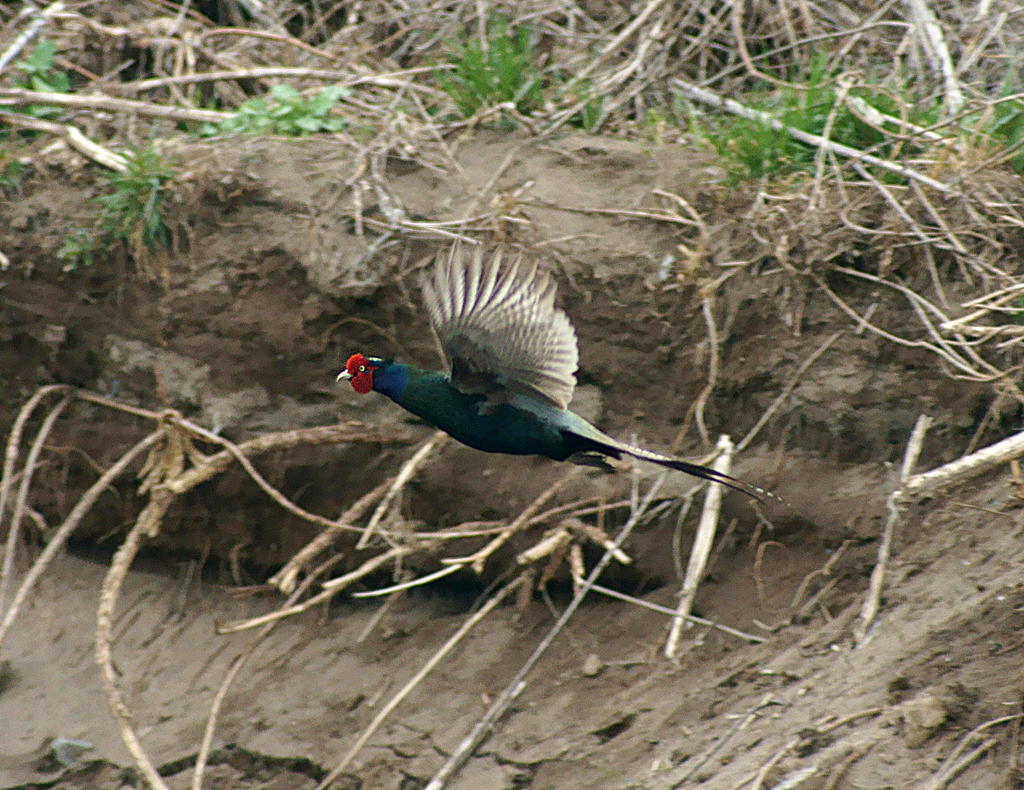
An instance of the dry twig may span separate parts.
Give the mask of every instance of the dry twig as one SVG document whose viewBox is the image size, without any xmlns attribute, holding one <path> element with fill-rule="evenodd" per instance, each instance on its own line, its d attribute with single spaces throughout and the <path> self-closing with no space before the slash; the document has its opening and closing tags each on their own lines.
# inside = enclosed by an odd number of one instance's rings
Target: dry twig
<svg viewBox="0 0 1024 790">
<path fill-rule="evenodd" d="M 676 658 L 683 626 L 688 624 L 688 620 L 714 541 L 724 488 L 721 484 L 709 484 L 706 490 L 704 504 L 679 598 L 675 617 L 672 622 L 664 649 L 664 655 L 671 660 Z M 729 436 L 724 434 L 719 437 L 716 449 L 718 454 L 712 465 L 713 469 L 726 475 L 730 474 L 734 451 L 734 446 Z"/>
</svg>

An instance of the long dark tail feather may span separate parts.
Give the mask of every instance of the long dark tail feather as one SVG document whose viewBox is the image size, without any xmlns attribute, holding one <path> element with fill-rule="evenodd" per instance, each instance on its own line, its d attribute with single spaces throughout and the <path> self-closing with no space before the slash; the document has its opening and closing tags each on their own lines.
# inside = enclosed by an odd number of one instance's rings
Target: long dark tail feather
<svg viewBox="0 0 1024 790">
<path fill-rule="evenodd" d="M 689 474 L 698 478 L 721 484 L 740 492 L 762 503 L 767 499 L 782 501 L 780 497 L 760 487 L 752 485 L 711 468 L 656 453 L 651 451 L 622 444 L 618 444 L 615 449 L 621 453 L 627 454 L 636 458 Z"/>
</svg>

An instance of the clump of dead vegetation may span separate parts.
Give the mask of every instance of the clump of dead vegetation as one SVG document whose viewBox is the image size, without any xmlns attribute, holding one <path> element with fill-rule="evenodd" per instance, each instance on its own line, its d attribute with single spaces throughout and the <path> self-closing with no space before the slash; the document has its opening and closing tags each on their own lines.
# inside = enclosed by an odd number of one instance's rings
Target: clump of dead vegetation
<svg viewBox="0 0 1024 790">
<path fill-rule="evenodd" d="M 674 266 L 707 279 L 709 316 L 716 284 L 743 271 L 778 266 L 807 286 L 779 307 L 797 334 L 807 290 L 818 288 L 859 331 L 931 353 L 943 375 L 991 384 L 997 395 L 989 415 L 1024 401 L 1018 382 L 1023 334 L 1024 102 L 1008 55 L 1024 46 L 1024 17 L 1013 3 L 906 3 L 789 5 L 650 2 L 633 7 L 603 2 L 574 5 L 426 3 L 411 9 L 393 4 L 222 3 L 215 18 L 186 3 L 54 3 L 0 11 L 0 176 L 7 191 L 43 168 L 97 166 L 110 173 L 94 218 L 61 247 L 68 268 L 96 266 L 113 245 L 135 261 L 139 276 L 159 276 L 154 249 L 179 242 L 165 218 L 176 188 L 193 176 L 170 156 L 175 137 L 330 134 L 353 159 L 349 214 L 368 243 L 365 267 L 382 249 L 411 240 L 516 236 L 515 199 L 497 189 L 508 162 L 497 163 L 489 186 L 464 216 L 413 219 L 388 188 L 385 165 L 394 158 L 429 168 L 454 168 L 456 147 L 479 126 L 518 129 L 534 141 L 573 128 L 658 142 L 683 140 L 715 149 L 722 161 L 721 190 L 742 194 L 743 235 L 726 251 L 713 243 L 700 210 L 678 195 L 652 192 L 647 205 L 622 208 L 685 228 Z M 544 585 L 559 566 L 568 565 L 575 592 L 572 603 L 429 787 L 441 788 L 522 690 L 524 680 L 587 593 L 604 589 L 597 580 L 608 563 L 630 561 L 621 546 L 634 526 L 673 504 L 657 501 L 657 481 L 642 494 L 637 478 L 620 502 L 554 502 L 566 481 L 558 480 L 523 512 L 505 520 L 427 532 L 407 531 L 398 505 L 403 487 L 445 440 L 435 435 L 389 478 L 332 518 L 305 511 L 258 472 L 253 457 L 297 445 L 406 441 L 401 433 L 350 424 L 268 435 L 237 445 L 171 411 L 153 412 L 57 385 L 42 389 L 25 405 L 11 430 L 0 489 L 0 517 L 7 533 L 0 587 L 0 643 L 45 568 L 109 484 L 133 469 L 147 503 L 113 559 L 98 607 L 96 656 L 126 744 L 151 788 L 165 788 L 136 734 L 112 662 L 111 625 L 121 583 L 143 543 L 156 534 L 173 500 L 236 463 L 281 507 L 324 530 L 268 581 L 288 598 L 278 610 L 224 630 L 269 629 L 283 617 L 304 612 L 382 569 L 417 559 L 438 569 L 368 593 L 393 596 L 460 570 L 480 570 L 512 536 L 531 529 L 536 539 L 503 576 L 504 582 L 376 717 L 322 786 L 348 767 L 376 728 L 479 620 L 506 599 Z M 29 505 L 33 476 L 50 431 L 65 409 L 82 400 L 144 419 L 151 430 L 96 479 L 50 538 L 8 602 L 24 518 L 40 518 Z M 877 613 L 902 497 L 929 490 L 1019 452 L 1014 443 L 927 478 L 912 471 L 926 425 L 912 439 L 854 641 L 868 640 Z M 698 537 L 664 651 L 674 657 L 714 543 L 718 506 L 716 489 L 708 492 Z M 259 636 L 235 661 L 214 700 L 194 773 L 199 788 L 226 690 L 259 642 Z M 890 326 L 872 293 L 892 291 L 911 305 L 917 324 Z M 356 568 L 332 579 L 338 536 L 350 533 L 365 558 Z M 748 447 L 805 370 L 828 349 L 816 349 L 738 447 Z M 32 416 L 42 404 L 52 402 L 20 467 L 20 445 Z M 603 527 L 603 514 L 618 509 L 625 521 L 613 538 Z M 583 545 L 598 545 L 603 557 L 589 570 L 583 564 Z M 717 457 L 726 472 L 733 444 L 723 439 Z M 695 422 L 714 387 L 714 364 Z M 0 247 L 0 267 L 19 267 Z M 849 283 L 869 284 L 851 299 Z"/>
</svg>

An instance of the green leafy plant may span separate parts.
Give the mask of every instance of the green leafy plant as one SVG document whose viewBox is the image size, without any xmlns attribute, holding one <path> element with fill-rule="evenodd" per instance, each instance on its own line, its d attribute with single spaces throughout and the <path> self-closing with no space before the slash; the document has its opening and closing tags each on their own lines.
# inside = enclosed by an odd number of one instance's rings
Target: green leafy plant
<svg viewBox="0 0 1024 790">
<path fill-rule="evenodd" d="M 41 40 L 28 57 L 15 63 L 15 68 L 26 74 L 21 83 L 21 87 L 37 91 L 67 93 L 71 90 L 70 80 L 65 72 L 54 69 L 54 63 L 57 50 L 57 43 L 49 40 Z"/>
<path fill-rule="evenodd" d="M 339 99 L 350 94 L 349 90 L 340 86 L 326 86 L 311 98 L 307 98 L 290 85 L 280 84 L 272 87 L 267 98 L 259 97 L 247 100 L 241 104 L 235 114 L 217 124 L 204 124 L 200 129 L 200 135 L 207 136 L 222 134 L 271 134 L 291 136 L 301 136 L 324 132 L 335 132 L 346 128 L 347 124 L 343 118 L 330 114 Z"/>
<path fill-rule="evenodd" d="M 520 26 L 510 29 L 506 20 L 500 17 L 492 20 L 487 26 L 486 40 L 482 41 L 468 35 L 451 45 L 452 53 L 448 61 L 449 69 L 437 69 L 436 74 L 438 81 L 464 117 L 471 117 L 480 110 L 503 103 L 512 103 L 520 114 L 529 114 L 542 104 L 544 85 L 531 30 L 528 26 Z"/>
<path fill-rule="evenodd" d="M 172 192 L 168 184 L 176 175 L 175 171 L 163 157 L 152 148 L 131 150 L 125 156 L 127 167 L 124 172 L 112 172 L 106 175 L 106 191 L 92 200 L 100 207 L 93 227 L 74 229 L 66 236 L 57 256 L 65 262 L 65 271 L 92 264 L 98 253 L 119 242 L 127 243 L 136 256 L 159 246 L 170 246 L 170 232 L 164 220 L 164 210 Z"/>
<path fill-rule="evenodd" d="M 1013 170 L 1018 173 L 1024 172 L 1024 100 L 1014 97 L 1020 94 L 1020 79 L 1017 67 L 1011 67 L 1007 72 L 996 101 L 989 110 L 976 119 L 968 119 L 967 124 L 973 123 L 973 129 L 999 146 L 1012 152 L 1008 161 Z"/>
<path fill-rule="evenodd" d="M 65 72 L 54 68 L 54 62 L 57 50 L 56 42 L 48 40 L 41 40 L 28 57 L 15 63 L 15 68 L 22 72 L 24 76 L 19 82 L 19 87 L 44 92 L 66 93 L 71 90 L 71 84 L 68 76 Z M 58 108 L 40 104 L 32 104 L 22 108 L 21 112 L 40 118 L 54 117 L 61 112 Z"/>
<path fill-rule="evenodd" d="M 21 189 L 21 180 L 23 172 L 26 166 L 22 160 L 17 158 L 8 158 L 0 152 L 0 193 L 13 192 L 19 192 Z"/>
<path fill-rule="evenodd" d="M 909 145 L 863 121 L 843 102 L 837 106 L 838 94 L 824 56 L 815 60 L 801 88 L 785 88 L 746 102 L 786 126 L 816 135 L 822 135 L 831 120 L 828 139 L 882 157 L 893 153 L 897 145 Z M 798 141 L 786 132 L 761 121 L 727 116 L 698 126 L 696 130 L 721 156 L 735 165 L 734 176 L 752 178 L 812 169 L 817 151 L 814 146 Z M 897 96 L 879 84 L 854 87 L 848 97 L 860 99 L 882 114 L 903 118 L 917 125 L 928 126 L 938 119 L 938 106 L 934 99 L 919 105 Z"/>
<path fill-rule="evenodd" d="M 582 107 L 568 120 L 571 125 L 586 131 L 594 131 L 604 115 L 605 104 L 604 97 L 597 92 L 590 80 L 583 80 L 575 84 L 571 84 L 563 91 L 565 99 L 574 105 L 582 102 Z"/>
</svg>

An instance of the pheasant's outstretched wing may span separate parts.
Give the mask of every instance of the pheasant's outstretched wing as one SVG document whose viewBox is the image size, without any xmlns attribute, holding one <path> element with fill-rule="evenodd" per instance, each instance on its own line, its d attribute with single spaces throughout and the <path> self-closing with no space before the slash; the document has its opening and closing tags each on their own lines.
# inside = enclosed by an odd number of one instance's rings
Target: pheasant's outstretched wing
<svg viewBox="0 0 1024 790">
<path fill-rule="evenodd" d="M 422 283 L 426 308 L 450 364 L 452 383 L 465 392 L 484 394 L 491 402 L 501 402 L 516 394 L 528 395 L 558 408 L 567 408 L 575 386 L 578 356 L 576 335 L 566 314 L 554 306 L 555 285 L 547 274 L 538 270 L 535 263 L 525 264 L 520 258 L 505 264 L 499 251 L 486 261 L 480 248 L 466 256 L 457 244 L 449 253 L 440 255 L 432 274 L 425 276 Z"/>
</svg>

